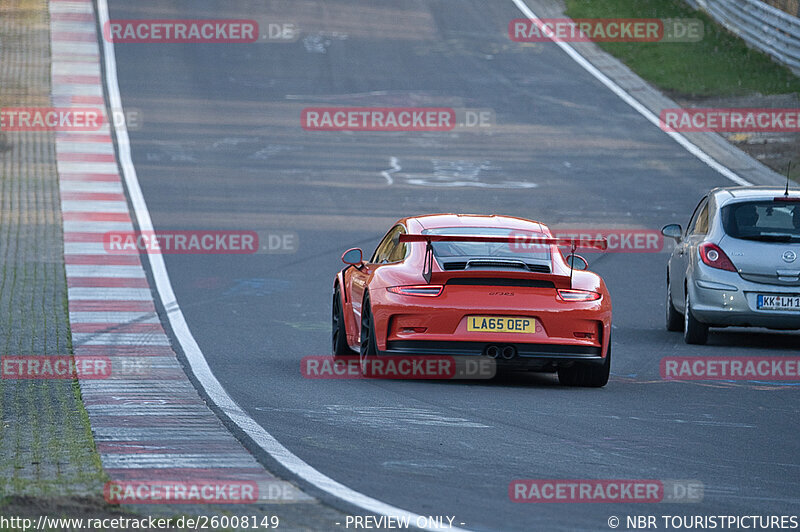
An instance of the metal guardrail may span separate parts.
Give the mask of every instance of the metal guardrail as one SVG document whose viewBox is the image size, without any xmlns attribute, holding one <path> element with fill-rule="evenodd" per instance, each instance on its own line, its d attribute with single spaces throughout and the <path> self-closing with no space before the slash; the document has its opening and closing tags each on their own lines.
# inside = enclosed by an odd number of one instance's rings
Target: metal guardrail
<svg viewBox="0 0 800 532">
<path fill-rule="evenodd" d="M 729 30 L 738 35 L 750 45 L 766 53 L 791 68 L 796 74 L 800 75 L 800 19 L 758 0 L 685 0 L 688 4 L 706 12 Z"/>
</svg>

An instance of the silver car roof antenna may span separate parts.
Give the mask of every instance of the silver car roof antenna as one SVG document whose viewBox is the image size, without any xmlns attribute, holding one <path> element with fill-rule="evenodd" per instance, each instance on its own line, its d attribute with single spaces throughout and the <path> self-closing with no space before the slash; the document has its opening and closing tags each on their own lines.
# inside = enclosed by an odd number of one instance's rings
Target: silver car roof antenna
<svg viewBox="0 0 800 532">
<path fill-rule="evenodd" d="M 789 161 L 787 169 L 786 180 L 786 185 L 785 192 L 784 196 L 787 197 L 789 196 L 789 192 L 790 170 L 792 165 L 792 161 Z"/>
</svg>

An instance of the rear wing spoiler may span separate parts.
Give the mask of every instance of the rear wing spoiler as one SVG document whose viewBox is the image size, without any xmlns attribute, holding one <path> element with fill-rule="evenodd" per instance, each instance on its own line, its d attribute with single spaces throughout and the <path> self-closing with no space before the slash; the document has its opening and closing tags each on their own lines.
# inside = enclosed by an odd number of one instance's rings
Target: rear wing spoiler
<svg viewBox="0 0 800 532">
<path fill-rule="evenodd" d="M 523 245 L 551 245 L 564 246 L 572 248 L 588 248 L 602 250 L 606 250 L 608 246 L 606 239 L 566 238 L 538 237 L 534 236 L 519 235 L 513 236 L 455 235 L 400 234 L 399 242 L 473 242 L 496 243 L 505 243 Z"/>
<path fill-rule="evenodd" d="M 428 284 L 430 283 L 433 267 L 433 253 L 432 242 L 458 242 L 491 243 L 507 243 L 511 245 L 518 245 L 531 246 L 535 245 L 548 246 L 553 245 L 570 247 L 572 255 L 579 248 L 588 248 L 602 250 L 606 250 L 608 246 L 606 239 L 566 238 L 538 237 L 538 236 L 520 234 L 511 236 L 461 235 L 400 234 L 398 242 L 426 242 L 426 248 L 425 263 L 423 269 L 423 276 Z M 572 268 L 570 263 L 570 282 L 572 275 Z"/>
</svg>

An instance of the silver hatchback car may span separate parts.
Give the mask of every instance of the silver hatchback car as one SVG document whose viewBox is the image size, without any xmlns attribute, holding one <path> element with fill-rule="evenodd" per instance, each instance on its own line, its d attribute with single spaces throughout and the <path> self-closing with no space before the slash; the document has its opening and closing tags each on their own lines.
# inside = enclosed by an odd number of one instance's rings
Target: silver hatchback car
<svg viewBox="0 0 800 532">
<path fill-rule="evenodd" d="M 707 340 L 709 327 L 739 326 L 778 329 L 800 329 L 800 191 L 786 191 L 781 187 L 729 187 L 712 189 L 698 204 L 685 230 L 678 224 L 667 225 L 661 230 L 664 235 L 677 241 L 667 267 L 666 324 L 669 331 L 683 331 L 685 341 L 690 344 L 704 344 Z"/>
</svg>

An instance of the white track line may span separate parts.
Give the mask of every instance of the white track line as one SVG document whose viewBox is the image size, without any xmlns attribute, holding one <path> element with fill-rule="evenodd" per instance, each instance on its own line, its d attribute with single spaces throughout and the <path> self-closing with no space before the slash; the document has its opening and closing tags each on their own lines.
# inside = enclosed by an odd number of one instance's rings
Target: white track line
<svg viewBox="0 0 800 532">
<path fill-rule="evenodd" d="M 382 171 L 381 174 L 386 180 L 388 185 L 393 185 L 394 181 L 391 175 L 403 169 L 400 167 L 398 158 L 393 155 L 390 159 L 390 164 L 391 168 L 388 170 Z"/>
<path fill-rule="evenodd" d="M 566 42 L 554 42 L 578 64 L 649 121 L 661 129 L 659 117 L 655 115 L 652 111 L 639 102 L 612 80 L 593 65 Z M 718 162 L 680 133 L 664 131 L 690 153 L 734 183 L 745 186 L 752 186 L 753 184 Z M 523 0 L 512 0 L 521 12 L 532 21 L 541 22 L 540 18 L 531 10 Z"/>
<path fill-rule="evenodd" d="M 211 370 L 199 346 L 191 333 L 174 294 L 162 254 L 147 254 L 159 297 L 166 311 L 171 327 L 183 350 L 195 376 L 210 399 L 227 418 L 252 438 L 256 444 L 291 472 L 324 492 L 375 514 L 408 518 L 412 523 L 422 516 L 390 505 L 349 488 L 318 471 L 291 452 L 247 414 L 228 394 Z M 119 155 L 119 161 L 140 231 L 153 232 L 153 226 L 131 157 L 130 141 L 124 120 L 115 128 Z M 111 109 L 123 109 L 117 76 L 114 44 L 103 38 L 106 85 Z M 97 0 L 100 28 L 110 21 L 107 0 Z M 457 532 L 464 529 L 454 527 L 449 529 Z M 434 527 L 427 530 L 439 530 Z"/>
</svg>

